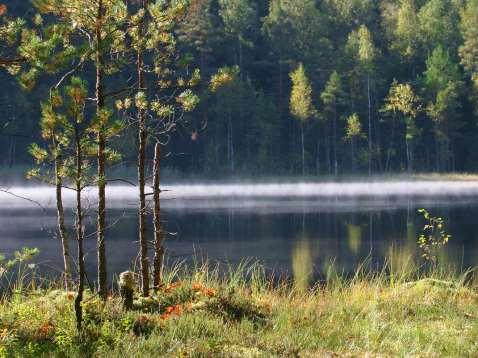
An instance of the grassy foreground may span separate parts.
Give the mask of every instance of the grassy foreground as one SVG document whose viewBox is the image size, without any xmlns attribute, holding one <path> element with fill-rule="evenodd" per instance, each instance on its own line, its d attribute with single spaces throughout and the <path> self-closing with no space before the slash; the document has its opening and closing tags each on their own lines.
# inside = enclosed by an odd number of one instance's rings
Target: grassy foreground
<svg viewBox="0 0 478 358">
<path fill-rule="evenodd" d="M 203 268 L 192 273 L 177 273 L 169 276 L 167 284 L 153 298 L 135 300 L 136 311 L 124 311 L 120 297 L 113 296 L 104 304 L 94 294 L 87 294 L 84 303 L 86 314 L 84 331 L 78 336 L 75 327 L 73 308 L 74 293 L 55 289 L 23 289 L 4 298 L 0 304 L 0 356 L 90 356 L 101 357 L 214 356 L 237 357 L 304 356 L 406 356 L 478 356 L 478 292 L 473 285 L 466 285 L 458 278 L 437 275 L 419 278 L 393 278 L 383 273 L 371 275 L 359 274 L 348 280 L 335 277 L 324 284 L 305 292 L 287 285 L 272 285 L 265 280 L 261 270 L 254 270 L 247 273 L 235 271 L 221 279 L 219 273 Z"/>
</svg>

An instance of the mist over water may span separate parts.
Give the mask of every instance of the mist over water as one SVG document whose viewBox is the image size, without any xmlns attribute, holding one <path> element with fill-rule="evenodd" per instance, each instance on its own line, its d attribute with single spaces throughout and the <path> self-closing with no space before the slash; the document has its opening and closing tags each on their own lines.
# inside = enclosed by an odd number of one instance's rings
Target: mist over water
<svg viewBox="0 0 478 358">
<path fill-rule="evenodd" d="M 353 271 L 360 262 L 367 258 L 377 265 L 384 261 L 392 247 L 418 257 L 416 239 L 424 223 L 416 209 L 427 208 L 433 215 L 445 217 L 448 231 L 454 236 L 444 253 L 448 261 L 462 267 L 478 265 L 478 228 L 474 224 L 478 215 L 478 182 L 442 181 L 398 181 L 394 182 L 287 183 L 227 184 L 214 183 L 164 184 L 162 188 L 162 214 L 164 231 L 172 234 L 167 236 L 167 250 L 169 261 L 182 260 L 191 261 L 195 254 L 216 261 L 236 264 L 246 258 L 257 259 L 270 269 L 288 271 L 292 270 L 292 258 L 300 245 L 309 247 L 314 271 L 324 272 L 327 263 L 333 261 L 339 270 Z M 61 267 L 60 245 L 56 237 L 55 194 L 52 187 L 18 187 L 8 188 L 13 193 L 31 199 L 42 205 L 43 210 L 35 204 L 0 192 L 0 251 L 8 255 L 22 247 L 38 247 L 41 253 L 38 259 L 43 269 L 53 271 Z M 108 266 L 111 274 L 130 268 L 134 265 L 137 255 L 137 188 L 130 186 L 111 186 L 107 189 L 109 229 L 107 233 Z M 85 190 L 85 206 L 89 214 L 86 223 L 87 238 L 86 242 L 88 271 L 93 275 L 96 263 L 94 227 L 95 223 L 96 191 L 92 188 Z M 74 191 L 64 190 L 67 224 L 72 229 L 74 218 L 73 203 Z M 148 217 L 150 235 L 152 218 Z M 73 239 L 70 247 L 76 247 Z"/>
<path fill-rule="evenodd" d="M 276 184 L 272 183 L 242 184 L 183 184 L 179 185 L 169 184 L 163 186 L 161 196 L 165 206 L 175 207 L 174 201 L 188 201 L 188 206 L 196 204 L 200 207 L 211 207 L 215 205 L 224 206 L 223 200 L 231 199 L 226 205 L 252 206 L 261 205 L 282 200 L 293 201 L 325 199 L 328 206 L 331 199 L 341 199 L 345 201 L 337 201 L 337 205 L 363 200 L 379 203 L 398 202 L 410 198 L 433 201 L 451 197 L 460 197 L 465 200 L 474 197 L 478 197 L 478 181 L 401 181 L 399 182 L 374 182 L 366 183 L 362 182 L 318 183 L 286 183 Z M 53 207 L 55 203 L 55 192 L 53 187 L 40 186 L 36 187 L 14 187 L 9 188 L 10 192 L 35 201 L 46 207 Z M 108 185 L 107 190 L 107 198 L 114 207 L 129 206 L 137 200 L 137 188 L 130 186 Z M 31 206 L 36 204 L 0 192 L 0 207 L 23 206 Z M 92 188 L 86 188 L 83 195 L 86 205 L 94 205 L 96 201 L 96 191 Z M 74 194 L 72 190 L 65 189 L 63 195 L 65 205 L 73 206 Z"/>
</svg>

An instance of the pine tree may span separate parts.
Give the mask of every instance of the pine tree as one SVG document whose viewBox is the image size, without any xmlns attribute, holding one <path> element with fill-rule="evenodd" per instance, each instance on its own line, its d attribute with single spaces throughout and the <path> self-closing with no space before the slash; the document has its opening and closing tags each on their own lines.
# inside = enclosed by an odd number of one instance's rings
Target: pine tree
<svg viewBox="0 0 478 358">
<path fill-rule="evenodd" d="M 412 69 L 412 76 L 414 76 L 415 67 L 414 65 L 414 61 L 418 54 L 422 44 L 421 37 L 420 39 L 419 25 L 415 0 L 401 0 L 399 8 L 396 17 L 396 26 L 393 32 L 394 39 L 391 47 L 398 52 L 405 62 L 411 65 Z"/>
<path fill-rule="evenodd" d="M 333 149 L 334 173 L 336 177 L 338 174 L 338 165 L 337 142 L 337 123 L 340 107 L 344 101 L 345 95 L 342 85 L 341 78 L 339 74 L 335 71 L 333 71 L 320 97 L 324 105 L 325 116 L 329 118 L 332 122 L 333 144 Z"/>
<path fill-rule="evenodd" d="M 68 148 L 71 140 L 68 136 L 68 129 L 66 125 L 66 116 L 55 113 L 55 109 L 63 105 L 63 99 L 57 90 L 52 91 L 50 100 L 42 105 L 42 114 L 40 122 L 41 132 L 41 137 L 47 143 L 45 147 L 35 143 L 30 146 L 30 152 L 35 159 L 37 167 L 30 170 L 27 174 L 27 178 L 35 178 L 55 186 L 58 233 L 62 248 L 65 289 L 68 290 L 70 283 L 72 271 L 71 269 L 73 261 L 70 256 L 70 252 L 67 229 L 65 223 L 65 215 L 63 203 L 63 181 L 68 172 L 67 168 L 68 160 Z"/>
<path fill-rule="evenodd" d="M 152 3 L 142 1 L 136 13 L 131 17 L 128 32 L 128 38 L 135 53 L 136 60 L 137 88 L 132 92 L 132 96 L 116 102 L 117 108 L 137 126 L 139 147 L 138 154 L 138 185 L 140 190 L 138 211 L 142 292 L 143 296 L 149 296 L 149 276 L 148 243 L 146 233 L 146 212 L 145 171 L 147 138 L 153 138 L 155 145 L 153 165 L 154 241 L 153 284 L 156 289 L 160 286 L 164 252 L 164 235 L 161 227 L 160 206 L 160 174 L 161 146 L 176 129 L 179 124 L 184 124 L 183 113 L 194 110 L 200 98 L 191 91 L 200 81 L 200 70 L 191 69 L 190 57 L 180 55 L 177 48 L 175 30 L 186 8 L 183 3 L 169 4 L 160 2 Z M 149 68 L 155 69 L 149 72 Z"/>
<path fill-rule="evenodd" d="M 90 182 L 91 153 L 94 153 L 94 146 L 91 134 L 91 123 L 85 116 L 85 104 L 87 96 L 87 84 L 78 77 L 72 77 L 69 84 L 62 90 L 55 91 L 52 95 L 50 101 L 43 104 L 41 125 L 43 138 L 50 143 L 46 149 L 36 144 L 31 146 L 31 151 L 38 162 L 44 163 L 49 159 L 54 162 L 55 180 L 60 176 L 62 182 L 57 187 L 60 191 L 63 180 L 68 180 L 76 194 L 75 228 L 77 245 L 77 262 L 78 282 L 77 294 L 74 305 L 75 309 L 77 328 L 81 330 L 83 318 L 82 302 L 86 275 L 84 256 L 84 211 L 82 205 L 82 191 Z M 58 219 L 63 219 L 62 228 L 67 234 L 62 212 Z M 37 177 L 41 172 L 37 169 L 32 172 Z M 58 202 L 62 203 L 61 196 Z"/>
<path fill-rule="evenodd" d="M 349 49 L 357 58 L 359 70 L 365 77 L 367 98 L 368 118 L 368 172 L 370 176 L 372 173 L 373 141 L 373 137 L 372 133 L 373 129 L 372 96 L 371 88 L 373 75 L 375 70 L 375 63 L 377 55 L 377 50 L 373 42 L 372 35 L 366 26 L 362 25 L 355 31 L 350 34 L 347 45 Z"/>
<path fill-rule="evenodd" d="M 461 27 L 464 43 L 460 47 L 459 52 L 461 60 L 461 63 L 465 69 L 471 80 L 471 99 L 474 104 L 476 113 L 478 114 L 478 25 L 477 27 L 478 19 L 478 0 L 469 0 L 461 14 Z"/>
<path fill-rule="evenodd" d="M 462 86 L 461 77 L 458 66 L 452 59 L 448 52 L 439 45 L 433 52 L 427 61 L 427 68 L 424 74 L 423 84 L 427 92 L 428 104 L 426 108 L 426 112 L 432 120 L 434 129 L 436 150 L 436 170 L 450 169 L 451 150 L 450 145 L 450 136 L 455 127 L 459 125 L 457 112 L 460 106 L 459 98 Z"/>
<path fill-rule="evenodd" d="M 236 63 L 244 72 L 243 65 L 243 46 L 251 47 L 252 45 L 251 37 L 253 33 L 258 27 L 258 20 L 257 11 L 254 5 L 248 0 L 220 0 L 219 2 L 220 8 L 219 13 L 224 24 L 225 33 L 237 41 L 237 54 Z"/>
<path fill-rule="evenodd" d="M 105 300 L 107 295 L 107 279 L 105 237 L 106 223 L 106 203 L 105 190 L 107 181 L 106 172 L 108 153 L 107 143 L 110 137 L 116 135 L 119 123 L 111 118 L 111 111 L 106 107 L 105 75 L 117 73 L 120 54 L 125 51 L 122 27 L 127 16 L 126 5 L 120 0 L 103 1 L 89 0 L 61 1 L 54 0 L 37 0 L 33 3 L 38 11 L 34 18 L 33 27 L 22 31 L 22 40 L 18 52 L 23 60 L 22 67 L 19 74 L 20 82 L 25 89 L 32 89 L 38 80 L 46 76 L 57 81 L 53 87 L 58 88 L 67 78 L 90 64 L 94 66 L 96 75 L 95 82 L 95 91 L 96 117 L 92 128 L 97 138 L 97 183 L 98 191 L 97 244 L 98 250 L 98 280 L 100 296 Z M 116 56 L 106 57 L 108 53 Z"/>
<path fill-rule="evenodd" d="M 8 14 L 8 7 L 4 4 L 0 4 L 0 68 L 2 67 L 8 69 L 11 73 L 15 73 L 20 63 L 24 60 L 15 53 L 15 46 L 18 43 L 21 32 L 25 25 L 25 20 L 18 18 L 11 18 Z"/>
</svg>

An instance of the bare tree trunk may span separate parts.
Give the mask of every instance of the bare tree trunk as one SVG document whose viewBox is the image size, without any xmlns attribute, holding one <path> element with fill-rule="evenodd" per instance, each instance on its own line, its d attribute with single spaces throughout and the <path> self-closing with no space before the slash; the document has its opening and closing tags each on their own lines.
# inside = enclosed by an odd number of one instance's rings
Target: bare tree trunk
<svg viewBox="0 0 478 358">
<path fill-rule="evenodd" d="M 327 168 L 327 174 L 331 176 L 332 170 L 331 152 L 330 137 L 330 123 L 327 121 L 324 127 L 324 132 L 325 148 L 325 152 Z"/>
<path fill-rule="evenodd" d="M 229 160 L 231 174 L 235 169 L 234 148 L 234 144 L 233 129 L 232 117 L 231 108 L 232 107 L 228 106 L 228 148 Z"/>
<path fill-rule="evenodd" d="M 367 77 L 367 86 L 368 108 L 368 129 L 369 139 L 368 143 L 369 147 L 369 154 L 368 169 L 369 177 L 372 173 L 372 120 L 371 103 L 370 82 L 370 75 L 368 72 Z"/>
<path fill-rule="evenodd" d="M 83 299 L 84 284 L 85 276 L 84 253 L 83 244 L 84 237 L 83 230 L 83 218 L 81 198 L 82 184 L 82 153 L 79 133 L 77 128 L 75 135 L 76 147 L 76 200 L 76 236 L 78 247 L 78 258 L 77 256 L 78 263 L 79 283 L 74 305 L 78 332 L 81 330 L 82 322 L 82 308 L 81 304 Z"/>
<path fill-rule="evenodd" d="M 304 134 L 304 125 L 302 121 L 301 122 L 301 138 L 302 156 L 302 174 L 304 177 L 305 173 L 305 151 Z"/>
<path fill-rule="evenodd" d="M 138 108 L 138 139 L 139 143 L 138 156 L 138 174 L 139 196 L 139 212 L 138 210 L 139 228 L 140 258 L 142 295 L 146 297 L 149 295 L 149 270 L 148 247 L 146 227 L 146 208 L 145 185 L 145 167 L 146 145 L 147 135 L 144 111 Z M 137 54 L 138 91 L 143 91 L 145 88 L 145 80 L 143 67 L 144 63 L 141 46 L 140 45 Z M 143 33 L 144 23 L 144 19 L 140 27 L 140 33 Z M 145 9 L 146 3 L 144 0 L 142 2 L 142 8 Z"/>
<path fill-rule="evenodd" d="M 160 189 L 160 172 L 161 150 L 161 145 L 158 141 L 155 146 L 154 167 L 153 187 L 154 209 L 154 250 L 153 275 L 154 287 L 157 288 L 160 286 L 162 279 L 162 270 L 164 254 L 164 249 L 163 244 L 164 238 L 161 225 Z"/>
<path fill-rule="evenodd" d="M 104 123 L 101 123 L 97 136 L 98 147 L 97 154 L 98 195 L 97 233 L 98 276 L 98 288 L 99 294 L 104 301 L 107 297 L 107 275 L 106 252 L 105 241 L 106 219 L 106 197 L 105 193 L 106 185 L 106 139 L 104 131 Z M 101 33 L 104 9 L 103 0 L 99 0 L 98 5 L 96 32 L 96 89 L 97 115 L 100 116 L 104 106 L 103 72 L 102 37 Z"/>
<path fill-rule="evenodd" d="M 68 290 L 69 288 L 69 283 L 71 279 L 71 262 L 69 250 L 69 245 L 67 232 L 65 224 L 63 201 L 62 200 L 62 178 L 60 174 L 61 160 L 60 156 L 56 156 L 55 161 L 55 179 L 56 195 L 57 217 L 59 237 L 61 242 L 62 247 L 62 251 L 64 266 L 64 271 L 65 289 Z"/>
<path fill-rule="evenodd" d="M 394 147 L 395 135 L 395 118 L 392 119 L 391 131 L 390 142 L 389 146 L 387 150 L 387 154 L 385 166 L 385 171 L 388 172 L 390 171 L 391 161 L 391 153 Z"/>
<path fill-rule="evenodd" d="M 337 117 L 336 108 L 334 108 L 333 128 L 333 138 L 334 144 L 333 142 L 334 156 L 334 175 L 337 176 L 338 174 L 338 169 L 337 150 Z"/>
<path fill-rule="evenodd" d="M 320 175 L 320 140 L 317 140 L 317 145 L 316 162 L 316 171 L 317 175 Z M 319 138 L 320 136 L 320 129 L 319 131 Z"/>
</svg>

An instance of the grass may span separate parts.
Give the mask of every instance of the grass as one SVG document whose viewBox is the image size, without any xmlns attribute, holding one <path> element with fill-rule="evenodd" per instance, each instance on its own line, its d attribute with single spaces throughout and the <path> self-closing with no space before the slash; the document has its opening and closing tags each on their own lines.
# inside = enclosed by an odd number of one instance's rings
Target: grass
<svg viewBox="0 0 478 358">
<path fill-rule="evenodd" d="M 192 270 L 179 266 L 167 274 L 164 287 L 150 298 L 136 298 L 134 311 L 123 311 L 121 298 L 114 294 L 105 304 L 95 295 L 88 292 L 84 302 L 85 318 L 84 329 L 78 336 L 75 326 L 73 310 L 74 293 L 52 287 L 45 289 L 19 288 L 2 298 L 0 305 L 0 356 L 156 357 L 161 356 L 188 357 L 209 357 L 213 356 L 238 357 L 307 356 L 478 356 L 478 290 L 472 283 L 465 283 L 465 275 L 456 275 L 437 270 L 424 274 L 402 268 L 398 274 L 391 274 L 389 268 L 378 273 L 367 273 L 365 269 L 359 269 L 354 277 L 346 279 L 337 274 L 329 276 L 329 280 L 306 291 L 288 283 L 268 280 L 260 267 L 255 265 L 241 267 L 224 273 L 205 265 Z"/>
</svg>

